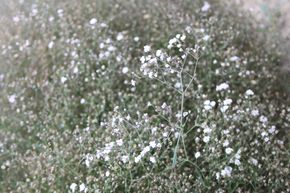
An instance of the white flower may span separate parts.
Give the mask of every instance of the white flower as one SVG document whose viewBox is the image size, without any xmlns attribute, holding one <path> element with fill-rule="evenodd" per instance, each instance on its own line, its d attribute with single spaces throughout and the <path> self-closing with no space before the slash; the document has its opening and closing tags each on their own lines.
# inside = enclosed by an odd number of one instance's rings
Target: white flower
<svg viewBox="0 0 290 193">
<path fill-rule="evenodd" d="M 134 41 L 137 42 L 139 41 L 139 37 L 134 37 Z"/>
<path fill-rule="evenodd" d="M 110 174 L 110 172 L 108 171 L 106 171 L 105 175 L 107 178 Z"/>
<path fill-rule="evenodd" d="M 207 41 L 211 38 L 210 37 L 209 35 L 205 35 L 202 39 L 205 41 Z"/>
<path fill-rule="evenodd" d="M 231 100 L 233 99 L 225 99 L 223 102 L 224 105 L 226 106 L 231 105 L 233 101 Z"/>
<path fill-rule="evenodd" d="M 225 149 L 226 154 L 231 154 L 233 151 L 233 149 L 228 147 L 228 148 Z"/>
<path fill-rule="evenodd" d="M 147 45 L 144 46 L 144 51 L 145 53 L 150 51 L 151 50 L 151 46 Z"/>
<path fill-rule="evenodd" d="M 257 166 L 258 165 L 258 161 L 256 159 L 252 158 L 250 158 L 250 162 L 254 165 Z"/>
<path fill-rule="evenodd" d="M 245 94 L 248 96 L 250 96 L 254 95 L 254 92 L 252 90 L 248 89 Z"/>
<path fill-rule="evenodd" d="M 181 41 L 184 41 L 186 39 L 186 35 L 183 34 L 180 38 Z"/>
<path fill-rule="evenodd" d="M 122 146 L 123 145 L 123 141 L 124 140 L 120 139 L 116 141 L 116 143 L 118 146 Z"/>
<path fill-rule="evenodd" d="M 211 110 L 214 106 L 215 108 L 216 102 L 214 101 L 206 100 L 205 102 L 204 100 L 204 109 L 207 110 Z"/>
<path fill-rule="evenodd" d="M 79 187 L 80 192 L 87 190 L 86 189 L 86 187 L 84 183 L 82 183 Z"/>
<path fill-rule="evenodd" d="M 220 178 L 220 173 L 218 171 L 216 174 L 216 179 L 219 180 Z"/>
<path fill-rule="evenodd" d="M 67 80 L 67 78 L 65 77 L 61 77 L 61 83 L 65 83 Z"/>
<path fill-rule="evenodd" d="M 117 38 L 116 36 L 117 41 L 121 41 L 124 37 L 122 33 L 118 33 Z"/>
<path fill-rule="evenodd" d="M 272 133 L 271 134 L 275 132 L 276 131 L 276 127 L 274 126 L 272 126 L 268 131 L 270 132 L 268 133 Z"/>
<path fill-rule="evenodd" d="M 255 117 L 258 116 L 259 116 L 259 110 L 252 110 L 251 113 L 251 115 Z"/>
<path fill-rule="evenodd" d="M 97 19 L 95 18 L 93 18 L 89 21 L 90 25 L 93 25 L 97 23 Z"/>
<path fill-rule="evenodd" d="M 124 156 L 121 157 L 121 161 L 124 163 L 127 163 L 129 160 L 129 156 L 124 155 Z"/>
<path fill-rule="evenodd" d="M 135 161 L 134 159 L 135 163 L 138 163 L 141 159 L 141 155 L 137 155 L 139 156 L 135 157 Z"/>
<path fill-rule="evenodd" d="M 153 148 L 155 148 L 157 144 L 156 143 L 155 141 L 151 141 L 150 143 L 149 141 L 149 145 Z"/>
<path fill-rule="evenodd" d="M 162 52 L 161 50 L 157 50 L 156 52 L 156 56 L 159 57 L 161 56 Z"/>
<path fill-rule="evenodd" d="M 48 48 L 51 49 L 52 49 L 54 45 L 54 42 L 52 40 L 50 43 L 49 41 Z"/>
<path fill-rule="evenodd" d="M 204 4 L 201 9 L 202 12 L 207 12 L 210 8 L 211 7 L 209 3 L 205 1 Z"/>
<path fill-rule="evenodd" d="M 268 122 L 268 118 L 262 115 L 263 116 L 260 116 L 259 120 L 261 123 L 265 123 Z"/>
<path fill-rule="evenodd" d="M 208 134 L 211 133 L 212 129 L 210 127 L 206 126 L 203 131 L 203 132 Z"/>
<path fill-rule="evenodd" d="M 232 56 L 230 59 L 230 61 L 234 62 L 239 60 L 240 58 L 236 56 Z"/>
<path fill-rule="evenodd" d="M 239 166 L 241 164 L 240 160 L 236 159 L 235 158 L 235 162 L 234 160 L 235 165 Z"/>
<path fill-rule="evenodd" d="M 146 146 L 141 152 L 141 156 L 143 157 L 144 155 L 150 151 L 150 146 Z"/>
<path fill-rule="evenodd" d="M 232 167 L 228 166 L 226 166 L 221 172 L 221 176 L 226 177 L 230 177 L 232 172 Z"/>
<path fill-rule="evenodd" d="M 208 143 L 210 139 L 210 137 L 209 136 L 205 136 L 204 138 L 203 136 L 203 141 L 206 143 Z"/>
<path fill-rule="evenodd" d="M 201 155 L 201 153 L 200 152 L 196 152 L 195 155 L 195 157 L 196 159 L 200 157 Z"/>
<path fill-rule="evenodd" d="M 149 159 L 151 163 L 154 163 L 152 164 L 156 163 L 156 158 L 152 156 L 149 158 Z"/>
<path fill-rule="evenodd" d="M 90 165 L 90 164 L 93 160 L 93 156 L 91 154 L 87 154 L 85 160 L 85 164 L 88 168 Z"/>
<path fill-rule="evenodd" d="M 221 84 L 216 86 L 216 91 L 220 91 L 229 89 L 229 85 L 226 83 L 221 83 Z"/>
<path fill-rule="evenodd" d="M 14 94 L 9 96 L 8 97 L 9 104 L 10 103 L 12 104 L 16 102 L 16 95 Z"/>
<path fill-rule="evenodd" d="M 70 186 L 70 188 L 72 192 L 76 192 L 75 191 L 77 187 L 77 184 L 76 183 L 72 183 Z"/>
<path fill-rule="evenodd" d="M 129 69 L 128 67 L 123 67 L 122 72 L 124 74 L 128 73 Z"/>
<path fill-rule="evenodd" d="M 14 22 L 17 23 L 21 20 L 20 19 L 18 16 L 14 16 L 13 19 Z"/>
<path fill-rule="evenodd" d="M 223 144 L 223 147 L 227 147 L 229 145 L 229 141 L 227 140 L 225 140 Z"/>
<path fill-rule="evenodd" d="M 83 104 L 87 101 L 86 100 L 82 98 L 80 101 L 81 104 Z"/>
</svg>

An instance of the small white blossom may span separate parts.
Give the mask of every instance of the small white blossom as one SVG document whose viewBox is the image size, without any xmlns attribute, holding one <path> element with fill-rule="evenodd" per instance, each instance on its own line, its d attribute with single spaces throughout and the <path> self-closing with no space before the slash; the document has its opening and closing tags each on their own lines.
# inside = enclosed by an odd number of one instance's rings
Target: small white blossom
<svg viewBox="0 0 290 193">
<path fill-rule="evenodd" d="M 221 83 L 221 84 L 216 86 L 216 91 L 220 91 L 229 89 L 229 85 L 226 83 Z"/>
<path fill-rule="evenodd" d="M 248 89 L 245 94 L 248 96 L 250 96 L 254 95 L 254 92 L 252 90 Z"/>
<path fill-rule="evenodd" d="M 124 37 L 122 33 L 118 33 L 118 34 L 116 38 L 117 41 L 121 41 Z"/>
<path fill-rule="evenodd" d="M 226 166 L 221 172 L 221 176 L 226 177 L 230 177 L 232 172 L 232 167 L 228 166 Z"/>
<path fill-rule="evenodd" d="M 200 152 L 196 152 L 195 155 L 195 157 L 196 159 L 200 157 L 201 155 L 201 153 Z"/>
<path fill-rule="evenodd" d="M 70 186 L 71 191 L 74 193 L 76 191 L 77 185 L 76 183 L 72 183 Z"/>
<path fill-rule="evenodd" d="M 80 101 L 81 104 L 83 104 L 87 101 L 86 100 L 82 98 Z"/>
<path fill-rule="evenodd" d="M 151 46 L 147 45 L 144 46 L 144 51 L 145 53 L 150 51 L 151 50 Z"/>
<path fill-rule="evenodd" d="M 226 154 L 231 154 L 233 151 L 233 149 L 228 147 L 228 148 L 225 149 Z"/>
<path fill-rule="evenodd" d="M 229 145 L 229 141 L 227 140 L 225 140 L 223 144 L 223 147 L 227 147 Z"/>
<path fill-rule="evenodd" d="M 230 61 L 234 62 L 239 60 L 240 58 L 236 56 L 232 56 L 230 59 Z"/>
<path fill-rule="evenodd" d="M 128 67 L 123 67 L 122 72 L 124 74 L 128 73 L 129 69 Z"/>
<path fill-rule="evenodd" d="M 156 143 L 155 141 L 150 141 L 152 142 L 149 142 L 150 147 L 155 148 L 157 144 Z"/>
<path fill-rule="evenodd" d="M 86 187 L 84 183 L 82 183 L 79 187 L 80 192 L 87 190 L 86 189 Z"/>
<path fill-rule="evenodd" d="M 154 163 L 152 164 L 156 163 L 156 158 L 152 156 L 149 158 L 149 159 L 151 163 Z"/>
<path fill-rule="evenodd" d="M 203 136 L 203 141 L 206 143 L 208 143 L 210 139 L 210 137 L 209 136 L 205 136 L 204 138 Z"/>
<path fill-rule="evenodd" d="M 67 80 L 67 78 L 65 77 L 61 77 L 61 83 L 65 83 Z"/>
<path fill-rule="evenodd" d="M 48 48 L 51 49 L 52 49 L 54 45 L 54 42 L 52 40 L 50 43 L 49 41 Z"/>
<path fill-rule="evenodd" d="M 205 1 L 204 4 L 201 9 L 202 12 L 207 12 L 210 8 L 211 7 L 209 3 Z"/>
<path fill-rule="evenodd" d="M 259 110 L 252 110 L 251 113 L 251 115 L 255 117 L 259 116 Z"/>
<path fill-rule="evenodd" d="M 14 94 L 9 96 L 8 97 L 9 104 L 10 103 L 12 104 L 16 102 L 16 95 Z"/>
<path fill-rule="evenodd" d="M 95 25 L 97 23 L 97 19 L 95 18 L 93 18 L 89 21 L 90 25 Z"/>
</svg>

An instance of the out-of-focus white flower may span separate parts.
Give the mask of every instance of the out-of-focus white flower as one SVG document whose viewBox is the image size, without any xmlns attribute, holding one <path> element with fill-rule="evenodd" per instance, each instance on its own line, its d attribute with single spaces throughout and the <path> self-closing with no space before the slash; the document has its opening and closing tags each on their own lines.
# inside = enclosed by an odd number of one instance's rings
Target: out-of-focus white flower
<svg viewBox="0 0 290 193">
<path fill-rule="evenodd" d="M 122 146 L 123 144 L 123 139 L 120 139 L 116 141 L 117 146 Z"/>
<path fill-rule="evenodd" d="M 85 193 L 86 191 L 86 187 L 84 183 L 82 183 L 79 187 L 80 192 L 84 191 Z"/>
<path fill-rule="evenodd" d="M 137 42 L 138 42 L 140 38 L 138 37 L 134 37 L 134 41 Z"/>
<path fill-rule="evenodd" d="M 65 83 L 67 80 L 67 78 L 65 77 L 61 77 L 61 83 Z"/>
<path fill-rule="evenodd" d="M 118 34 L 116 38 L 117 41 L 121 41 L 124 37 L 122 33 L 118 33 Z"/>
<path fill-rule="evenodd" d="M 76 183 L 72 183 L 70 186 L 71 191 L 74 193 L 76 191 L 77 185 Z"/>
<path fill-rule="evenodd" d="M 202 39 L 205 41 L 207 41 L 211 38 L 210 37 L 209 35 L 205 35 Z"/>
<path fill-rule="evenodd" d="M 229 147 L 225 149 L 226 154 L 231 154 L 233 151 L 233 149 Z"/>
<path fill-rule="evenodd" d="M 216 91 L 220 91 L 229 89 L 229 85 L 226 83 L 221 83 L 221 84 L 216 86 Z"/>
<path fill-rule="evenodd" d="M 95 25 L 97 23 L 97 19 L 95 18 L 93 18 L 89 21 L 90 25 Z"/>
<path fill-rule="evenodd" d="M 203 141 L 206 143 L 208 143 L 210 139 L 210 137 L 209 136 L 205 136 L 204 138 L 203 136 Z"/>
<path fill-rule="evenodd" d="M 156 143 L 155 141 L 150 141 L 152 142 L 149 142 L 150 147 L 155 148 L 157 144 Z"/>
<path fill-rule="evenodd" d="M 127 163 L 129 160 L 129 156 L 125 155 L 121 157 L 121 161 L 124 163 Z"/>
<path fill-rule="evenodd" d="M 128 67 L 123 67 L 122 72 L 124 74 L 128 73 L 129 69 Z"/>
<path fill-rule="evenodd" d="M 152 156 L 149 158 L 149 161 L 154 164 L 155 162 L 156 164 L 156 158 Z"/>
<path fill-rule="evenodd" d="M 161 50 L 157 50 L 156 52 L 156 56 L 159 57 L 161 56 L 162 52 Z"/>
<path fill-rule="evenodd" d="M 259 121 L 262 123 L 267 123 L 268 122 L 268 118 L 262 115 L 261 117 L 260 115 Z"/>
<path fill-rule="evenodd" d="M 144 46 L 144 51 L 145 53 L 150 51 L 151 50 L 151 46 L 147 45 Z"/>
<path fill-rule="evenodd" d="M 240 58 L 236 56 L 232 56 L 230 59 L 230 61 L 234 62 L 239 60 Z"/>
<path fill-rule="evenodd" d="M 14 94 L 9 96 L 8 97 L 9 104 L 10 103 L 12 104 L 16 102 L 16 95 Z"/>
<path fill-rule="evenodd" d="M 258 165 L 258 161 L 256 159 L 252 158 L 251 157 L 249 161 L 251 161 L 249 162 L 256 166 Z"/>
<path fill-rule="evenodd" d="M 230 177 L 232 172 L 232 167 L 228 166 L 226 166 L 221 172 L 221 176 L 226 177 Z"/>
<path fill-rule="evenodd" d="M 258 116 L 259 116 L 259 110 L 252 110 L 251 113 L 251 115 L 255 117 Z"/>
<path fill-rule="evenodd" d="M 223 102 L 223 104 L 229 106 L 227 105 L 231 105 L 233 101 L 231 100 L 233 99 L 225 99 Z"/>
<path fill-rule="evenodd" d="M 54 42 L 52 40 L 50 43 L 49 41 L 48 48 L 51 49 L 52 49 L 54 45 Z"/>
<path fill-rule="evenodd" d="M 210 8 L 211 7 L 209 3 L 206 1 L 205 0 L 204 4 L 201 9 L 202 12 L 207 12 Z"/>
<path fill-rule="evenodd" d="M 195 157 L 196 159 L 200 157 L 201 155 L 201 153 L 200 152 L 196 152 L 195 155 Z"/>
<path fill-rule="evenodd" d="M 87 101 L 86 100 L 82 98 L 80 101 L 81 104 L 83 104 Z"/>
<path fill-rule="evenodd" d="M 20 20 L 21 19 L 17 16 L 14 16 L 13 18 L 13 22 L 18 23 Z"/>
<path fill-rule="evenodd" d="M 227 147 L 229 145 L 229 141 L 227 140 L 225 140 L 223 144 L 223 147 Z"/>
<path fill-rule="evenodd" d="M 254 93 L 252 90 L 248 89 L 245 93 L 247 96 L 251 96 L 255 94 Z"/>
<path fill-rule="evenodd" d="M 141 155 L 137 155 L 139 156 L 135 157 L 135 161 L 134 159 L 135 163 L 138 163 L 141 159 Z"/>
</svg>

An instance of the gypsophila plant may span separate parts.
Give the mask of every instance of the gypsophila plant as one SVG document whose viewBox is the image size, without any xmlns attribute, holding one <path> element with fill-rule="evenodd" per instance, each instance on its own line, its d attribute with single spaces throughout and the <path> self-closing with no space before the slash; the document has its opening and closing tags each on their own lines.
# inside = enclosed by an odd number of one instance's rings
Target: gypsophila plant
<svg viewBox="0 0 290 193">
<path fill-rule="evenodd" d="M 264 28 L 233 6 L 231 10 L 225 9 L 223 2 L 214 1 L 136 0 L 89 0 L 81 2 L 76 0 L 52 1 L 5 1 L 0 7 L 1 15 L 0 47 L 0 192 L 9 192 L 153 192 L 289 192 L 289 147 L 290 103 L 289 96 L 280 89 L 278 72 L 282 57 L 279 48 L 279 41 L 275 42 Z"/>
</svg>

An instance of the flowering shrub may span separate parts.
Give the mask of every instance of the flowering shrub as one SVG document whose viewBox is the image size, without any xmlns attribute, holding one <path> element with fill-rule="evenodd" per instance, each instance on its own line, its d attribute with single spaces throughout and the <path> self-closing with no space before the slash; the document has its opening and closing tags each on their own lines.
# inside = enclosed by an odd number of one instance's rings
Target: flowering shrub
<svg viewBox="0 0 290 193">
<path fill-rule="evenodd" d="M 258 28 L 245 17 L 225 9 L 218 2 L 166 1 L 138 1 L 98 0 L 82 4 L 77 1 L 52 2 L 48 1 L 36 1 L 32 3 L 16 3 L 16 14 L 1 21 L 7 24 L 0 50 L 2 70 L 1 75 L 0 148 L 0 191 L 5 192 L 277 192 L 289 192 L 289 159 L 287 138 L 290 121 L 289 97 L 279 89 L 277 67 L 281 62 L 279 48 L 274 44 L 270 46 L 263 32 L 257 32 Z"/>
</svg>

